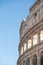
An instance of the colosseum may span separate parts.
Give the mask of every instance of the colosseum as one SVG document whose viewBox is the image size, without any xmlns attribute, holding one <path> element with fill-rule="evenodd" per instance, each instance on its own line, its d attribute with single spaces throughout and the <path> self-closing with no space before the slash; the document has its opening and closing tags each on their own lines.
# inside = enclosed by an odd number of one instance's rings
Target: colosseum
<svg viewBox="0 0 43 65">
<path fill-rule="evenodd" d="M 30 14 L 27 16 L 26 20 L 24 19 L 21 24 L 20 31 L 20 41 L 18 51 L 19 49 L 19 57 L 17 63 L 17 65 L 43 65 L 43 0 L 36 0 L 36 1 L 29 10 L 30 10 Z"/>
</svg>

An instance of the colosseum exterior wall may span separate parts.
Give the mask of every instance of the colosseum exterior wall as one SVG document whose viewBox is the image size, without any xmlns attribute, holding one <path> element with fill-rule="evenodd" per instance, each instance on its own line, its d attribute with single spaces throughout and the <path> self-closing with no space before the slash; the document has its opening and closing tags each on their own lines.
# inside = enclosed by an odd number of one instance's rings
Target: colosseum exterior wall
<svg viewBox="0 0 43 65">
<path fill-rule="evenodd" d="M 17 62 L 17 65 L 43 65 L 43 0 L 38 0 L 34 3 L 36 4 L 32 4 L 34 5 L 30 8 L 30 15 L 27 16 L 26 20 L 23 20 L 21 24 L 20 31 L 20 41 L 18 51 L 19 49 L 19 58 Z"/>
</svg>

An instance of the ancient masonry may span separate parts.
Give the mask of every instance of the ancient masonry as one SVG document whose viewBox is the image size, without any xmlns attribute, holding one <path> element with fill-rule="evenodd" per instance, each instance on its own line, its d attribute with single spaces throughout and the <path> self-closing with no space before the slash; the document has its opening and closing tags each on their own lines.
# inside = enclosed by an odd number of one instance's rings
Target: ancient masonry
<svg viewBox="0 0 43 65">
<path fill-rule="evenodd" d="M 28 16 L 25 21 L 24 19 L 21 24 L 20 31 L 20 41 L 18 51 L 19 49 L 19 57 L 17 63 L 17 65 L 43 65 L 43 0 L 36 0 L 36 1 L 30 9 L 30 15 L 28 15 Z"/>
</svg>

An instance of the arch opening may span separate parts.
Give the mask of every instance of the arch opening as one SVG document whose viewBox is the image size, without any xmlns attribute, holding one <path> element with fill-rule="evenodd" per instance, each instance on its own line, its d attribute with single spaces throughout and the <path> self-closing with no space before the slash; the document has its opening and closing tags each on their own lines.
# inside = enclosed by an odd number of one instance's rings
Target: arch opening
<svg viewBox="0 0 43 65">
<path fill-rule="evenodd" d="M 41 52 L 41 65 L 43 65 L 43 52 Z"/>
<path fill-rule="evenodd" d="M 30 65 L 30 59 L 29 57 L 26 61 L 26 65 Z"/>
<path fill-rule="evenodd" d="M 37 65 L 37 55 L 35 55 L 37 54 L 33 55 L 32 61 L 32 65 Z"/>
</svg>

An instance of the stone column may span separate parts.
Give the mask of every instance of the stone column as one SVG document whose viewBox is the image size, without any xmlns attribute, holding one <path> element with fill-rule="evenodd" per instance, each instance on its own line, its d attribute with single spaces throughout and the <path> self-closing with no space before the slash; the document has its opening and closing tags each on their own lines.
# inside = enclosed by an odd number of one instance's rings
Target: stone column
<svg viewBox="0 0 43 65">
<path fill-rule="evenodd" d="M 33 47 L 33 33 L 31 36 L 31 42 L 32 46 L 30 47 Z M 30 52 L 30 65 L 32 65 L 32 56 Z"/>
<path fill-rule="evenodd" d="M 38 31 L 38 45 L 40 42 L 40 31 Z"/>
<path fill-rule="evenodd" d="M 33 33 L 31 36 L 32 43 L 31 43 L 33 47 Z"/>
<path fill-rule="evenodd" d="M 28 36 L 26 39 L 26 49 L 28 49 Z"/>
<path fill-rule="evenodd" d="M 24 43 L 23 45 L 23 54 L 24 52 Z"/>
<path fill-rule="evenodd" d="M 32 65 L 32 56 L 30 52 L 30 65 Z"/>
<path fill-rule="evenodd" d="M 37 65 L 40 65 L 40 54 L 38 49 L 37 52 Z"/>
</svg>

